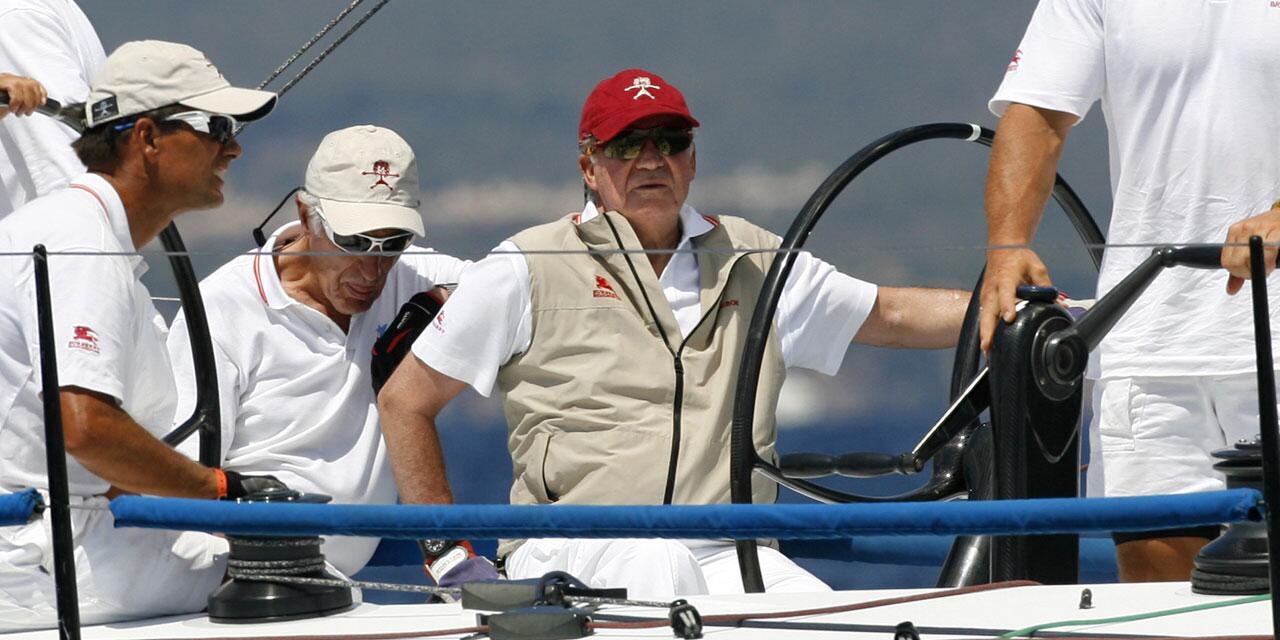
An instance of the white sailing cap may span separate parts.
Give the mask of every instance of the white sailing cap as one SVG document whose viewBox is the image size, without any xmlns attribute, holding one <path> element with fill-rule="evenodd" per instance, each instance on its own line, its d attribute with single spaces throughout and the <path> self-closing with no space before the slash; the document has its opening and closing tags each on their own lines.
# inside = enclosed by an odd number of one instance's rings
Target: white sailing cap
<svg viewBox="0 0 1280 640">
<path fill-rule="evenodd" d="M 267 115 L 275 106 L 276 94 L 272 92 L 233 87 L 203 53 L 187 45 L 162 41 L 147 40 L 126 42 L 108 56 L 92 82 L 85 109 L 85 119 L 89 127 L 171 105 L 180 104 L 211 113 L 230 115 L 241 121 L 251 121 Z"/>
<path fill-rule="evenodd" d="M 303 190 L 320 200 L 324 218 L 335 234 L 348 235 L 382 229 L 402 229 L 423 236 L 425 232 L 421 216 L 416 207 L 420 205 L 418 175 L 414 153 L 406 141 L 393 131 L 372 125 L 358 125 L 327 134 L 308 163 Z"/>
</svg>

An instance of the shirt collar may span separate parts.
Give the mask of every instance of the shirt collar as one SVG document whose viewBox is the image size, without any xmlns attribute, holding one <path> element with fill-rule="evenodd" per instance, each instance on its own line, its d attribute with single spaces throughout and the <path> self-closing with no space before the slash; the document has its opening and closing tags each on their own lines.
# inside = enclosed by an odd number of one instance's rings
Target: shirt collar
<svg viewBox="0 0 1280 640">
<path fill-rule="evenodd" d="M 251 265 L 255 282 L 260 296 L 267 305 L 274 309 L 281 309 L 296 303 L 283 288 L 276 266 L 273 253 L 281 236 L 291 232 L 299 231 L 302 224 L 298 221 L 293 221 L 277 229 L 268 239 L 264 246 L 251 252 L 253 258 Z"/>
<path fill-rule="evenodd" d="M 680 208 L 679 217 L 681 225 L 681 237 L 677 248 L 685 245 L 692 238 L 700 236 L 714 229 L 716 225 L 711 220 L 699 213 L 690 205 L 686 203 Z M 588 201 L 584 206 L 582 213 L 578 216 L 577 223 L 586 222 L 600 215 L 599 209 L 595 206 L 594 202 Z"/>
<path fill-rule="evenodd" d="M 137 251 L 134 246 L 127 215 L 122 201 L 118 193 L 110 183 L 101 176 L 93 173 L 85 173 L 71 181 L 72 188 L 87 192 L 94 197 L 97 204 L 102 207 L 112 234 L 116 239 L 123 251 L 128 252 Z M 140 254 L 134 253 L 126 257 L 136 277 L 140 277 L 148 270 L 148 266 Z"/>
</svg>

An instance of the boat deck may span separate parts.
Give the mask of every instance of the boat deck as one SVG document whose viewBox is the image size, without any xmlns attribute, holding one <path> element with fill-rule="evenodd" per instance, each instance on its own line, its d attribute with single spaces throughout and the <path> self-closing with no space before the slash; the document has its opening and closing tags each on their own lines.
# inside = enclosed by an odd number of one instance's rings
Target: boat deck
<svg viewBox="0 0 1280 640">
<path fill-rule="evenodd" d="M 1096 620 L 1227 601 L 1235 598 L 1192 594 L 1188 583 L 1151 583 L 1012 587 L 838 613 L 757 620 L 758 627 L 705 627 L 705 637 L 727 640 L 809 638 L 892 639 L 894 625 L 910 620 L 924 638 L 991 638 L 1008 631 L 1045 623 L 1070 620 Z M 85 627 L 81 636 L 86 639 L 273 638 L 362 638 L 467 637 L 476 625 L 476 612 L 463 610 L 458 604 L 378 605 L 366 603 L 338 615 L 308 620 L 245 625 L 212 623 L 206 616 L 196 614 L 144 621 Z M 1265 600 L 1150 619 L 1055 628 L 1038 633 L 1033 637 L 1096 637 L 1101 635 L 1195 637 L 1271 636 L 1270 604 Z M 689 597 L 702 615 L 779 612 L 835 606 L 930 593 L 932 589 L 851 591 L 816 594 L 760 594 Z M 673 638 L 669 626 L 646 629 L 595 628 L 594 638 Z M 667 612 L 655 609 L 608 607 L 599 613 L 663 619 Z M 6 640 L 57 638 L 56 630 L 1 635 Z M 828 629 L 807 628 L 783 629 L 781 622 L 832 624 Z M 1083 588 L 1092 590 L 1092 609 L 1079 609 Z M 448 636 L 434 634 L 445 630 L 457 630 Z"/>
</svg>

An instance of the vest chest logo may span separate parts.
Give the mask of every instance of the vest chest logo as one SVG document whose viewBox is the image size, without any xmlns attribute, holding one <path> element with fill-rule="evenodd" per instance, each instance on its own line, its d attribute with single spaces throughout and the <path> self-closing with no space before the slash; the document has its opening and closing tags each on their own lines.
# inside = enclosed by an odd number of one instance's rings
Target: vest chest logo
<svg viewBox="0 0 1280 640">
<path fill-rule="evenodd" d="M 722 301 L 719 305 L 719 309 L 724 309 L 730 307 L 736 307 L 740 305 L 740 301 L 738 299 L 734 299 L 730 298 Z"/>
<path fill-rule="evenodd" d="M 604 277 L 597 275 L 595 278 L 595 288 L 593 291 L 593 298 L 605 298 L 620 299 L 610 284 Z"/>
<path fill-rule="evenodd" d="M 99 354 L 98 338 L 95 331 L 86 326 L 73 326 L 73 336 L 68 345 L 68 348 L 78 349 L 92 353 Z"/>
</svg>

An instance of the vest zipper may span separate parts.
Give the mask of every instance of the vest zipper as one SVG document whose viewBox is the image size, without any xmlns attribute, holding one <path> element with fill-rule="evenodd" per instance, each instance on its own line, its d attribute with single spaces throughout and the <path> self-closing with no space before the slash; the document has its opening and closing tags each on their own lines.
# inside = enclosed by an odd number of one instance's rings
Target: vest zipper
<svg viewBox="0 0 1280 640">
<path fill-rule="evenodd" d="M 683 341 L 680 348 L 674 356 L 673 360 L 676 377 L 675 381 L 673 405 L 673 420 L 672 441 L 666 485 L 664 493 L 663 504 L 671 504 L 673 498 L 681 438 L 684 369 L 679 353 L 683 347 Z"/>
<path fill-rule="evenodd" d="M 673 439 L 663 504 L 671 504 L 673 499 L 679 454 L 682 421 L 683 385 L 684 370 L 681 355 L 684 348 L 690 339 L 717 308 L 727 286 L 727 280 L 715 302 L 706 313 L 700 317 L 698 322 L 673 352 L 673 360 L 676 377 L 675 384 L 675 396 L 673 400 Z M 729 270 L 730 275 L 735 264 L 745 256 L 738 256 Z M 658 322 L 655 313 L 654 322 Z"/>
<path fill-rule="evenodd" d="M 682 421 L 683 383 L 684 371 L 681 354 L 689 339 L 716 308 L 714 304 L 700 319 L 688 336 L 683 337 L 678 346 L 673 349 L 656 311 L 648 296 L 644 284 L 629 253 L 624 251 L 623 256 L 664 345 L 672 356 L 675 378 L 673 405 L 673 422 L 671 451 L 663 500 L 664 505 L 671 504 L 673 499 L 679 454 Z M 613 222 L 606 213 L 603 218 L 608 224 L 618 247 L 625 250 L 625 246 Z M 736 258 L 728 273 L 732 274 L 732 268 L 746 255 L 741 255 Z M 717 302 L 722 298 L 727 284 L 727 280 L 718 297 Z"/>
</svg>

